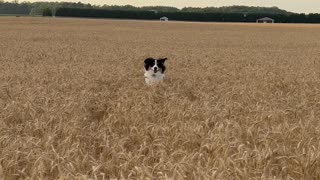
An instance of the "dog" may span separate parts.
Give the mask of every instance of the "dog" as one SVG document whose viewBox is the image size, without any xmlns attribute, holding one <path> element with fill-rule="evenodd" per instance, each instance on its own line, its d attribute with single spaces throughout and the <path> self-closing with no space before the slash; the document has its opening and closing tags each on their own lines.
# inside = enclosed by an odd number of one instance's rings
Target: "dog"
<svg viewBox="0 0 320 180">
<path fill-rule="evenodd" d="M 145 71 L 144 75 L 146 84 L 149 85 L 154 85 L 159 83 L 162 82 L 165 76 L 164 71 L 165 73 L 166 68 L 164 64 L 167 59 L 168 58 L 162 58 L 156 59 L 152 58 L 148 58 L 144 60 L 144 67 Z"/>
</svg>

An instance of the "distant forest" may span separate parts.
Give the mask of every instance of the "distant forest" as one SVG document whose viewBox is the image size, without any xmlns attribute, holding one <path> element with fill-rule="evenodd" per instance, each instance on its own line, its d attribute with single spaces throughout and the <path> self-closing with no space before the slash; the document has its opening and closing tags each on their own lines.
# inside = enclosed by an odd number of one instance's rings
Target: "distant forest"
<svg viewBox="0 0 320 180">
<path fill-rule="evenodd" d="M 38 15 L 50 16 L 79 17 L 108 18 L 137 19 L 146 19 L 153 20 L 158 19 L 163 16 L 167 17 L 171 20 L 196 21 L 217 22 L 255 22 L 257 18 L 268 17 L 275 19 L 275 22 L 284 23 L 320 23 L 320 14 L 301 14 L 290 12 L 274 7 L 258 7 L 238 6 L 216 7 L 209 7 L 201 8 L 187 7 L 180 9 L 174 7 L 160 6 L 154 6 L 136 7 L 129 5 L 122 6 L 96 5 L 87 4 L 79 2 L 78 3 L 66 2 L 24 2 L 20 3 L 16 0 L 12 2 L 7 2 L 0 0 L 0 14 Z"/>
</svg>

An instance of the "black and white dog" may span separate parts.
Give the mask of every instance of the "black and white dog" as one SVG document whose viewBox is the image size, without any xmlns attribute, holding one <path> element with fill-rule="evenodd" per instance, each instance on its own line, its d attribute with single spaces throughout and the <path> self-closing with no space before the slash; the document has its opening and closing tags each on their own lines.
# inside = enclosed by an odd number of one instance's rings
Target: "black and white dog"
<svg viewBox="0 0 320 180">
<path fill-rule="evenodd" d="M 145 74 L 144 72 L 145 81 L 147 85 L 151 85 L 156 84 L 162 81 L 163 81 L 164 77 L 165 77 L 164 73 L 166 69 L 165 65 L 164 64 L 167 59 L 168 58 L 161 58 L 157 59 L 151 58 L 147 58 L 144 62 Z"/>
</svg>

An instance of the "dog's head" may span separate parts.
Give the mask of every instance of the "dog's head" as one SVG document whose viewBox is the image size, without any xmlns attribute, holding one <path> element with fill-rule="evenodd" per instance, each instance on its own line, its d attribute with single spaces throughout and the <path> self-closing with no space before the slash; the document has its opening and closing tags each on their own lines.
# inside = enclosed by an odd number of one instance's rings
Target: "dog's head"
<svg viewBox="0 0 320 180">
<path fill-rule="evenodd" d="M 157 59 L 151 58 L 146 58 L 144 62 L 144 66 L 146 71 L 153 71 L 155 73 L 159 72 L 164 73 L 165 69 L 165 65 L 164 64 L 167 59 L 168 58 L 161 58 Z"/>
</svg>

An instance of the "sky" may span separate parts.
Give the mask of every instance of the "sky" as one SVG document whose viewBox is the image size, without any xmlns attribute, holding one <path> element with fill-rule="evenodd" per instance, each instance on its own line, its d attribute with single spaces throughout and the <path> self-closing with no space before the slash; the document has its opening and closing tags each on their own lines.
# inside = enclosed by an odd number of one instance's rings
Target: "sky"
<svg viewBox="0 0 320 180">
<path fill-rule="evenodd" d="M 237 5 L 256 6 L 260 6 L 269 7 L 276 6 L 283 9 L 293 12 L 302 13 L 320 13 L 320 0 L 61 0 L 63 1 L 76 2 L 80 1 L 84 3 L 98 4 L 101 5 L 105 4 L 110 5 L 126 5 L 128 4 L 136 6 L 154 6 L 158 5 L 165 6 L 171 6 L 180 8 L 188 6 L 189 7 L 202 7 L 213 6 L 217 7 L 224 6 Z M 46 0 L 49 1 L 62 1 L 60 0 Z M 33 1 L 38 1 L 36 0 L 30 0 Z M 46 1 L 42 0 L 40 1 Z"/>
</svg>

